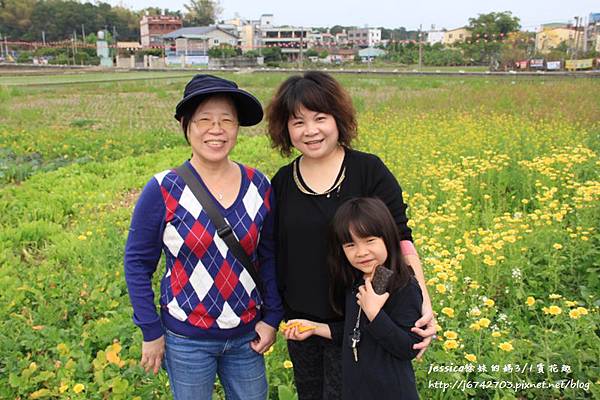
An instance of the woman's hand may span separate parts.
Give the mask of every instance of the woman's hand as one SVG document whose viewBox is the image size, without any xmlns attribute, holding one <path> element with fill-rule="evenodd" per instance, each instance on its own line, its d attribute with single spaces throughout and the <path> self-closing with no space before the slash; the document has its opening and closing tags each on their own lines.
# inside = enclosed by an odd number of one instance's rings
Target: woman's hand
<svg viewBox="0 0 600 400">
<path fill-rule="evenodd" d="M 157 339 L 150 341 L 143 341 L 142 346 L 142 356 L 140 364 L 145 370 L 147 373 L 152 369 L 154 374 L 157 374 L 160 368 L 164 354 L 165 348 L 165 340 L 164 335 Z"/>
<path fill-rule="evenodd" d="M 255 330 L 257 334 L 257 338 L 250 342 L 251 347 L 256 353 L 262 354 L 268 350 L 274 343 L 276 339 L 276 329 L 271 326 L 263 321 L 258 321 L 255 327 Z"/>
<path fill-rule="evenodd" d="M 411 328 L 411 331 L 424 338 L 421 342 L 413 345 L 413 349 L 420 350 L 416 357 L 420 359 L 426 351 L 432 340 L 436 332 L 436 323 L 433 312 L 432 307 L 430 302 L 423 302 L 422 309 L 422 317 L 415 322 L 415 327 Z"/>
<path fill-rule="evenodd" d="M 362 309 L 366 316 L 371 321 L 375 318 L 389 297 L 389 293 L 387 292 L 379 296 L 374 290 L 372 286 L 370 278 L 365 278 L 365 284 L 359 287 L 359 290 L 356 296 L 357 298 L 357 303 Z"/>
</svg>

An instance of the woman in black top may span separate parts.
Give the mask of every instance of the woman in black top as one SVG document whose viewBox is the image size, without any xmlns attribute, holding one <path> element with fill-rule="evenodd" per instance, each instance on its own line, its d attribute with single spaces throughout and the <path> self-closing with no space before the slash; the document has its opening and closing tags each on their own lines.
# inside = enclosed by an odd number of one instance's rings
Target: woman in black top
<svg viewBox="0 0 600 400">
<path fill-rule="evenodd" d="M 279 289 L 282 295 L 287 319 L 303 318 L 325 323 L 339 321 L 344 318 L 335 313 L 329 302 L 330 281 L 327 270 L 326 260 L 329 225 L 338 207 L 346 200 L 353 197 L 378 197 L 388 206 L 398 227 L 404 261 L 412 266 L 423 293 L 422 317 L 416 322 L 413 331 L 425 339 L 414 348 L 422 350 L 428 346 L 435 331 L 432 309 L 419 259 L 412 245 L 411 229 L 407 226 L 406 208 L 401 189 L 393 175 L 378 157 L 351 149 L 351 140 L 357 136 L 356 116 L 350 96 L 335 79 L 325 73 L 315 71 L 288 78 L 278 89 L 267 110 L 268 127 L 273 145 L 285 155 L 290 155 L 293 146 L 302 154 L 291 163 L 281 168 L 272 179 L 276 202 L 276 246 Z M 340 347 L 327 340 L 314 336 L 303 342 L 288 341 L 288 350 L 294 366 L 295 383 L 300 399 L 335 399 L 341 397 L 341 356 Z"/>
</svg>

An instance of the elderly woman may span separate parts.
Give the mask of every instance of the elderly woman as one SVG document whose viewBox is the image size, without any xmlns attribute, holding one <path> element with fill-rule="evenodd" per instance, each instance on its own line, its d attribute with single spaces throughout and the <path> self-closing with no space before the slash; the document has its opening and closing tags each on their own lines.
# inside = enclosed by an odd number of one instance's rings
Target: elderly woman
<svg viewBox="0 0 600 400">
<path fill-rule="evenodd" d="M 230 81 L 210 75 L 196 75 L 185 87 L 183 98 L 176 107 L 175 118 L 179 121 L 193 156 L 178 168 L 157 173 L 145 186 L 135 207 L 125 251 L 125 275 L 134 312 L 133 320 L 141 329 L 143 336 L 141 365 L 148 371 L 152 370 L 157 374 L 162 362 L 167 370 L 174 399 L 212 399 L 215 376 L 219 376 L 228 399 L 265 399 L 268 393 L 263 354 L 275 341 L 276 331 L 284 312 L 276 287 L 272 212 L 273 196 L 269 180 L 257 170 L 230 160 L 229 155 L 236 143 L 239 126 L 251 126 L 260 122 L 263 116 L 262 106 L 256 98 Z M 229 225 L 226 230 L 219 229 L 207 208 L 206 199 L 200 202 L 192 189 L 199 183 L 208 194 L 208 200 Z M 165 256 L 166 266 L 160 285 L 160 317 L 157 312 L 151 282 L 162 252 Z M 238 257 L 225 237 L 232 232 L 248 257 Z M 241 258 L 249 259 L 258 272 L 252 272 Z M 190 185 L 189 177 L 197 182 Z"/>
</svg>

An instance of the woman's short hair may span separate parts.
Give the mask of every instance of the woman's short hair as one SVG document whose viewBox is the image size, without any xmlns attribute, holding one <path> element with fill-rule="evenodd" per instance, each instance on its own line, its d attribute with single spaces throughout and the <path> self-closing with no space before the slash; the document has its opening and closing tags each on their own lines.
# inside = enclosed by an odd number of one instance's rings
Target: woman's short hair
<svg viewBox="0 0 600 400">
<path fill-rule="evenodd" d="M 309 110 L 332 115 L 336 122 L 339 133 L 339 143 L 351 148 L 351 141 L 357 136 L 357 128 L 356 113 L 349 93 L 329 74 L 317 71 L 310 71 L 300 75 L 292 76 L 280 85 L 275 95 L 267 108 L 268 130 L 273 147 L 278 149 L 284 155 L 288 157 L 291 153 L 292 145 L 288 128 L 288 120 L 295 116 L 301 105 Z"/>
</svg>

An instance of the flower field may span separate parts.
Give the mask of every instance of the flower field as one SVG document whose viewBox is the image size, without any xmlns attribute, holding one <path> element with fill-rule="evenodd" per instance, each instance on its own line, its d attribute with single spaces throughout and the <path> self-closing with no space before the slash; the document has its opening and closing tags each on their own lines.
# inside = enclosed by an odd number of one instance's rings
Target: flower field
<svg viewBox="0 0 600 400">
<path fill-rule="evenodd" d="M 359 138 L 354 147 L 378 154 L 396 175 L 406 194 L 417 249 L 422 260 L 439 327 L 438 336 L 421 361 L 414 363 L 419 391 L 423 399 L 600 399 L 600 80 L 585 78 L 416 77 L 337 75 L 351 93 L 359 113 Z M 140 189 L 154 173 L 180 164 L 190 153 L 173 117 L 174 107 L 190 75 L 144 75 L 142 80 L 124 73 L 68 76 L 0 77 L 0 330 L 0 398 L 13 399 L 170 399 L 167 375 L 148 375 L 138 366 L 142 337 L 133 323 L 122 267 L 123 250 L 132 209 Z M 286 160 L 270 148 L 264 124 L 242 129 L 233 159 L 255 166 L 271 177 Z M 291 366 L 282 336 L 266 358 L 272 399 L 293 399 L 295 395 Z M 277 84 L 286 77 L 281 74 L 225 74 L 267 103 Z M 223 398 L 219 386 L 215 398 Z"/>
</svg>

